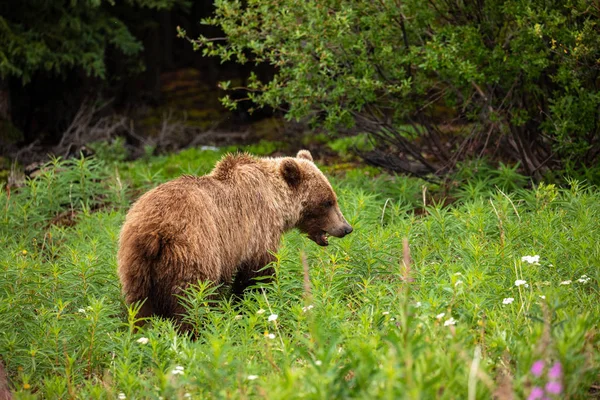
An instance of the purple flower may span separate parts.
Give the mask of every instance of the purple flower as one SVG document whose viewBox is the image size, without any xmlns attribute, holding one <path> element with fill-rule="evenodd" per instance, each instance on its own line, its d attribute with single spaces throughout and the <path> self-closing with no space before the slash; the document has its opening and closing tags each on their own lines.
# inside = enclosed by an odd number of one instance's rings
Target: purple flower
<svg viewBox="0 0 600 400">
<path fill-rule="evenodd" d="M 544 369 L 544 362 L 543 360 L 539 360 L 535 362 L 534 363 L 531 368 L 531 373 L 537 377 L 541 376 L 542 373 Z"/>
<path fill-rule="evenodd" d="M 537 386 L 536 386 L 532 388 L 532 389 L 529 396 L 528 395 L 528 400 L 538 400 L 543 398 L 544 392 L 542 388 Z"/>
<path fill-rule="evenodd" d="M 546 392 L 554 394 L 560 394 L 562 391 L 562 387 L 561 383 L 553 381 L 549 382 L 548 382 L 545 387 Z"/>
<path fill-rule="evenodd" d="M 562 366 L 560 362 L 557 362 L 553 364 L 553 365 L 550 369 L 548 375 L 551 379 L 555 380 L 559 379 L 562 375 Z"/>
</svg>

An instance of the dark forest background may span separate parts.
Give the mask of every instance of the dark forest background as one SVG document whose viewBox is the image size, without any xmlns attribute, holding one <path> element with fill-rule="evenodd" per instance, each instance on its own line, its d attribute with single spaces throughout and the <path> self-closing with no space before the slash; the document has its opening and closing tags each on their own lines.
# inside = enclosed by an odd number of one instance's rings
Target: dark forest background
<svg viewBox="0 0 600 400">
<path fill-rule="evenodd" d="M 172 137 L 174 146 L 183 145 L 193 140 L 195 134 L 216 128 L 226 129 L 237 139 L 233 131 L 244 130 L 247 124 L 272 114 L 268 111 L 250 115 L 242 108 L 231 113 L 220 104 L 219 97 L 223 95 L 216 85 L 221 80 L 245 81 L 252 70 L 269 75 L 269 67 L 244 66 L 233 62 L 223 62 L 217 57 L 206 57 L 194 51 L 190 42 L 177 37 L 176 26 L 185 29 L 193 35 L 223 35 L 219 28 L 200 24 L 201 19 L 208 17 L 215 10 L 211 1 L 146 0 L 121 2 L 19 1 L 9 0 L 0 5 L 0 146 L 0 154 L 13 157 L 18 154 L 27 161 L 36 154 L 51 151 L 63 141 L 64 146 L 71 140 L 87 140 L 105 139 L 117 130 L 132 142 L 159 135 L 186 136 L 185 139 Z M 70 131 L 88 129 L 71 125 L 79 123 L 95 124 L 101 117 L 127 115 L 127 119 L 103 119 L 102 129 L 96 129 L 96 138 L 89 135 L 63 138 Z"/>
</svg>

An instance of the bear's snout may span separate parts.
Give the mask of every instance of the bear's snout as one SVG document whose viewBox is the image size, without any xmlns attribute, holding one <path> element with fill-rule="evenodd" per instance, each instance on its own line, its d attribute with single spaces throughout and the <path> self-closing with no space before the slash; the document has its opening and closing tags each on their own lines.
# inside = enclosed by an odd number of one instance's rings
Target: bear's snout
<svg viewBox="0 0 600 400">
<path fill-rule="evenodd" d="M 353 231 L 353 227 L 351 226 L 347 223 L 338 228 L 334 229 L 333 229 L 329 232 L 328 233 L 333 236 L 340 238 L 342 238 L 347 235 L 351 233 Z"/>
</svg>

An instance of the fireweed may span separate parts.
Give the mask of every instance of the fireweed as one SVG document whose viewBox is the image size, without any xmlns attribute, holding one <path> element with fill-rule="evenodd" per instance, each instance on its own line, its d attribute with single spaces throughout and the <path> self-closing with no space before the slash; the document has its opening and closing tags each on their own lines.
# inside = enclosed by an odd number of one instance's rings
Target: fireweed
<svg viewBox="0 0 600 400">
<path fill-rule="evenodd" d="M 533 375 L 535 386 L 533 386 L 528 397 L 528 400 L 542 400 L 556 398 L 561 398 L 561 394 L 563 393 L 563 376 L 562 365 L 559 360 L 553 363 L 547 371 L 545 360 L 536 360 L 533 364 L 530 370 L 531 374 Z"/>
</svg>

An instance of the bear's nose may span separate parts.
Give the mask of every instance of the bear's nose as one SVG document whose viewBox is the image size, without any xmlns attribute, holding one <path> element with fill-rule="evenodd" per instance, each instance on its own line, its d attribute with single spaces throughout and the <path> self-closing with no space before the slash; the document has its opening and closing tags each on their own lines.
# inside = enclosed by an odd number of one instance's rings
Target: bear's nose
<svg viewBox="0 0 600 400">
<path fill-rule="evenodd" d="M 345 235 L 350 234 L 353 230 L 352 226 L 348 225 L 348 226 L 344 228 L 344 233 Z"/>
</svg>

